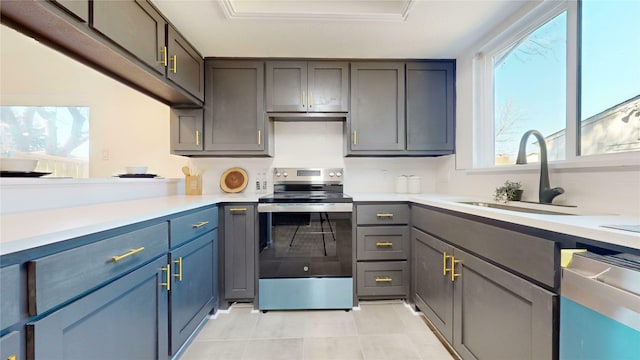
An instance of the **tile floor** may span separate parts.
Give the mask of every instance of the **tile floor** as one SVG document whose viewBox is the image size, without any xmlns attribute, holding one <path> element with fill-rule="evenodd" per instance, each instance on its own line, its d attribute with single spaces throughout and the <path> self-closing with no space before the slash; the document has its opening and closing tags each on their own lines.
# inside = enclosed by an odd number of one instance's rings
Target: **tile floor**
<svg viewBox="0 0 640 360">
<path fill-rule="evenodd" d="M 377 360 L 407 360 L 411 359 L 448 360 L 454 359 L 426 325 L 421 314 L 413 312 L 407 305 L 399 302 L 369 302 L 360 304 L 360 310 L 346 311 L 271 311 L 264 313 L 253 311 L 251 304 L 237 304 L 231 307 L 229 313 L 219 313 L 216 318 L 209 320 L 185 352 L 182 360 L 244 359 L 329 360 L 335 359 L 346 360 L 356 359 Z"/>
</svg>

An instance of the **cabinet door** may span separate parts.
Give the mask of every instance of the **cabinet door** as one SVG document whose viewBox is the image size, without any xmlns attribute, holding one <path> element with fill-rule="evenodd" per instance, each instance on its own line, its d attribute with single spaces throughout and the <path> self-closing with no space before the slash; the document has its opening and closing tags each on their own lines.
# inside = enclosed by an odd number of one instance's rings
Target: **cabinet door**
<svg viewBox="0 0 640 360">
<path fill-rule="evenodd" d="M 22 343 L 21 339 L 22 335 L 20 331 L 14 331 L 0 337 L 0 359 L 7 360 L 19 360 L 24 359 L 22 348 Z"/>
<path fill-rule="evenodd" d="M 454 348 L 465 359 L 554 359 L 557 352 L 557 344 L 554 340 L 557 336 L 553 322 L 554 314 L 557 308 L 557 296 L 522 279 L 465 252 L 456 249 L 454 253 L 456 262 L 455 269 L 457 276 L 454 283 Z"/>
<path fill-rule="evenodd" d="M 206 316 L 214 307 L 214 286 L 217 240 L 217 231 L 214 230 L 183 246 L 171 252 L 170 254 L 173 271 L 173 281 L 170 292 L 171 336 L 171 355 L 175 354 Z"/>
<path fill-rule="evenodd" d="M 412 229 L 413 249 L 414 253 L 413 260 L 413 287 L 414 291 L 413 298 L 416 305 L 449 342 L 453 342 L 453 284 L 451 280 L 449 271 L 445 271 L 450 265 L 450 258 L 444 258 L 453 254 L 453 247 L 429 235 L 414 228 Z"/>
<path fill-rule="evenodd" d="M 309 62 L 307 66 L 308 78 L 308 112 L 349 112 L 348 102 L 349 80 L 349 64 L 345 62 Z"/>
<path fill-rule="evenodd" d="M 56 4 L 60 7 L 64 9 L 64 10 L 78 18 L 84 22 L 88 22 L 89 18 L 89 0 L 52 0 L 52 2 Z"/>
<path fill-rule="evenodd" d="M 388 150 L 403 151 L 405 147 L 405 120 L 404 93 L 405 89 L 404 80 L 404 63 L 351 63 L 351 108 L 350 131 L 350 149 L 356 151 L 374 150 L 383 151 Z"/>
<path fill-rule="evenodd" d="M 171 275 L 167 268 L 167 260 L 164 256 L 110 284 L 70 304 L 31 324 L 27 324 L 28 353 L 35 359 L 114 359 L 125 357 L 132 359 L 167 359 L 169 350 L 168 343 L 168 305 L 167 287 L 163 285 Z"/>
<path fill-rule="evenodd" d="M 200 100 L 204 100 L 204 94 L 205 88 L 204 83 L 205 79 L 204 74 L 204 61 L 201 55 L 172 27 L 168 25 L 167 30 L 167 49 L 168 61 L 167 70 L 167 78 L 193 95 Z"/>
<path fill-rule="evenodd" d="M 406 71 L 406 115 L 407 137 L 407 151 L 441 151 L 445 154 L 453 152 L 454 146 L 455 87 L 454 72 L 454 62 L 408 63 Z"/>
<path fill-rule="evenodd" d="M 162 51 L 165 45 L 165 29 L 166 21 L 148 2 L 141 0 L 124 0 L 120 1 L 93 1 L 93 18 L 92 27 L 129 52 L 139 60 L 164 77 L 165 69 Z"/>
<path fill-rule="evenodd" d="M 180 109 L 172 108 L 170 118 L 171 126 L 170 130 L 171 142 L 171 151 L 192 150 L 196 151 L 203 149 L 203 109 Z"/>
<path fill-rule="evenodd" d="M 205 150 L 212 150 L 230 153 L 247 152 L 255 154 L 265 151 L 266 147 L 265 120 L 263 104 L 264 84 L 264 63 L 259 61 L 212 61 L 207 63 L 206 72 L 206 92 L 205 129 L 206 135 Z"/>
<path fill-rule="evenodd" d="M 224 277 L 225 299 L 253 299 L 255 292 L 255 255 L 256 251 L 255 240 L 255 207 L 252 205 L 241 204 L 239 205 L 224 206 L 224 247 L 225 275 Z"/>
<path fill-rule="evenodd" d="M 307 111 L 309 104 L 307 100 L 307 62 L 303 61 L 267 61 L 266 66 L 266 110 L 270 112 L 296 112 Z"/>
</svg>

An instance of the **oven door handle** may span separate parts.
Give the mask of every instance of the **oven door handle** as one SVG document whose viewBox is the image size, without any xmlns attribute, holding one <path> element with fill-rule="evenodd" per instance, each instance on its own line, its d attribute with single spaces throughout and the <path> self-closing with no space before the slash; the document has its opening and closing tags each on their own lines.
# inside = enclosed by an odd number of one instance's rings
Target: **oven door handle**
<svg viewBox="0 0 640 360">
<path fill-rule="evenodd" d="M 271 213 L 294 212 L 328 212 L 326 213 L 335 212 L 352 212 L 353 207 L 353 203 L 258 203 L 258 213 Z"/>
</svg>

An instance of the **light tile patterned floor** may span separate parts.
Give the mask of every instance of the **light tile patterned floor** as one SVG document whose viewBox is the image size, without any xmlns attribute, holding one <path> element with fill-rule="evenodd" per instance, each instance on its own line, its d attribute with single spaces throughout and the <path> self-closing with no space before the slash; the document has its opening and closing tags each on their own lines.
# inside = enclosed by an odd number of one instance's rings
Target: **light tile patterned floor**
<svg viewBox="0 0 640 360">
<path fill-rule="evenodd" d="M 253 311 L 251 305 L 234 305 L 228 313 L 221 313 L 214 319 L 209 320 L 186 351 L 181 360 L 211 360 L 224 359 L 235 360 L 252 359 L 269 360 L 273 359 L 294 360 L 349 360 L 353 359 L 376 360 L 449 360 L 454 359 L 426 325 L 420 314 L 413 313 L 403 302 L 369 302 L 360 304 L 360 310 L 348 311 L 272 311 L 265 313 Z"/>
</svg>

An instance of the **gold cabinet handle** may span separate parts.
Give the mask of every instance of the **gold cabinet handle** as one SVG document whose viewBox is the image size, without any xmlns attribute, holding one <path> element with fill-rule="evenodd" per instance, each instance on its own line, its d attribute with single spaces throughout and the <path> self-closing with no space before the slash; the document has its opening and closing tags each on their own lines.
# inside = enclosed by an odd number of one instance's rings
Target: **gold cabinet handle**
<svg viewBox="0 0 640 360">
<path fill-rule="evenodd" d="M 313 105 L 313 98 L 312 91 L 309 91 L 309 107 L 310 109 Z"/>
<path fill-rule="evenodd" d="M 447 255 L 446 252 L 443 252 L 443 276 L 446 276 L 447 271 L 449 271 L 452 269 L 447 268 L 447 259 L 449 258 L 453 258 L 453 256 Z"/>
<path fill-rule="evenodd" d="M 258 145 L 261 145 L 261 130 L 258 130 Z"/>
<path fill-rule="evenodd" d="M 392 278 L 390 277 L 376 277 L 375 281 L 378 282 L 392 282 Z"/>
<path fill-rule="evenodd" d="M 376 242 L 376 246 L 379 247 L 391 247 L 393 246 L 393 242 Z"/>
<path fill-rule="evenodd" d="M 233 213 L 242 212 L 246 212 L 247 210 L 247 208 L 230 208 L 229 211 Z"/>
<path fill-rule="evenodd" d="M 8 355 L 7 360 L 17 360 L 17 355 L 13 354 L 9 356 Z"/>
<path fill-rule="evenodd" d="M 133 255 L 137 253 L 141 252 L 145 249 L 144 247 L 140 247 L 140 248 L 130 250 L 130 251 L 124 254 L 116 256 L 111 257 L 111 261 L 113 262 L 117 262 L 123 259 Z"/>
<path fill-rule="evenodd" d="M 182 277 L 183 273 L 182 268 L 183 270 L 182 263 L 182 257 L 180 257 L 172 262 L 178 265 L 178 272 L 176 275 L 174 272 L 173 276 L 178 278 L 179 281 L 182 281 Z"/>
<path fill-rule="evenodd" d="M 462 261 L 460 260 L 455 260 L 455 257 L 452 256 L 451 259 L 452 259 L 451 264 L 451 270 L 450 268 L 451 274 L 451 281 L 454 282 L 456 277 L 459 277 L 463 275 L 461 274 L 456 274 L 455 271 L 455 264 L 459 263 Z"/>
<path fill-rule="evenodd" d="M 200 145 L 200 134 L 199 130 L 196 130 L 195 135 L 196 133 L 196 145 Z"/>
<path fill-rule="evenodd" d="M 174 73 L 174 74 L 177 73 L 177 55 L 173 55 L 171 58 L 173 65 L 174 66 L 170 67 L 170 71 Z"/>
<path fill-rule="evenodd" d="M 166 67 L 167 65 L 167 47 L 165 46 L 161 48 L 160 53 L 161 51 L 161 56 L 162 60 L 158 62 L 163 66 Z"/>
<path fill-rule="evenodd" d="M 202 222 L 192 225 L 192 228 L 196 228 L 196 229 L 208 224 L 210 222 L 208 221 L 202 221 Z"/>
<path fill-rule="evenodd" d="M 170 291 L 171 289 L 171 267 L 168 263 L 166 267 L 162 267 L 162 271 L 165 272 L 166 270 L 166 282 L 162 282 L 161 285 L 162 286 L 166 286 L 167 291 Z"/>
<path fill-rule="evenodd" d="M 394 214 L 392 213 L 378 213 L 377 212 L 376 217 L 381 218 L 390 218 L 394 216 Z"/>
<path fill-rule="evenodd" d="M 301 97 L 302 103 L 302 107 L 305 107 L 305 91 L 302 91 L 302 95 Z"/>
<path fill-rule="evenodd" d="M 356 145 L 357 145 L 357 134 L 355 129 L 353 132 L 353 144 Z"/>
</svg>

